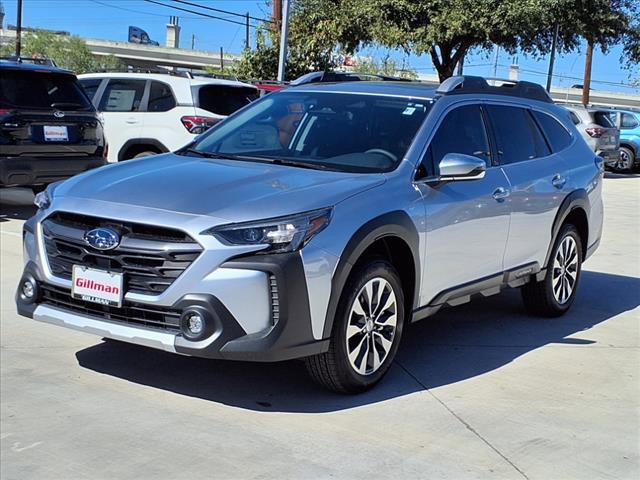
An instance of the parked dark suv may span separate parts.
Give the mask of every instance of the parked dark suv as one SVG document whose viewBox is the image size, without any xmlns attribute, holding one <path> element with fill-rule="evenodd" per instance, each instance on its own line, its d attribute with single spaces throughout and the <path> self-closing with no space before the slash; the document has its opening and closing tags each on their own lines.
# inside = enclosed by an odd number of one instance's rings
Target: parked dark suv
<svg viewBox="0 0 640 480">
<path fill-rule="evenodd" d="M 102 125 L 94 108 L 73 73 L 50 65 L 23 63 L 19 60 L 0 60 L 0 187 L 29 186 L 38 191 L 48 184 L 105 164 L 103 156 L 105 149 Z"/>
</svg>

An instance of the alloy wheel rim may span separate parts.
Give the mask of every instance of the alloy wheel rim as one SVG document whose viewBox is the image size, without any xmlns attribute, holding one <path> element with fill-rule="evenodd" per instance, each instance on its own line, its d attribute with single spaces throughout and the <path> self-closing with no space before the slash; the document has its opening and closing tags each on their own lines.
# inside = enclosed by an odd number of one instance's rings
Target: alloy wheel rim
<svg viewBox="0 0 640 480">
<path fill-rule="evenodd" d="M 354 371 L 363 376 L 371 375 L 377 371 L 387 358 L 392 347 L 397 327 L 397 302 L 395 293 L 390 283 L 382 277 L 376 277 L 367 282 L 358 293 L 351 307 L 347 324 L 346 341 L 346 349 L 349 362 Z"/>
<path fill-rule="evenodd" d="M 620 169 L 630 169 L 632 160 L 630 155 L 626 152 L 626 151 L 622 150 L 620 152 L 618 164 Z"/>
<path fill-rule="evenodd" d="M 553 294 L 556 301 L 561 305 L 565 304 L 571 298 L 576 286 L 578 274 L 578 254 L 577 245 L 575 239 L 570 236 L 566 236 L 562 241 L 555 255 L 553 267 L 552 284 Z"/>
</svg>

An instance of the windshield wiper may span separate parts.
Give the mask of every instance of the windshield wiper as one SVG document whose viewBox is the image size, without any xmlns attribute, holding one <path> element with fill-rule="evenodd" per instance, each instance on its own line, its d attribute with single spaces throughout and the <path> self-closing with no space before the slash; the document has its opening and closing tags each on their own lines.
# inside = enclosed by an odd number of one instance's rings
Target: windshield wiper
<svg viewBox="0 0 640 480">
<path fill-rule="evenodd" d="M 53 108 L 62 108 L 66 107 L 73 108 L 86 108 L 86 105 L 80 103 L 70 102 L 55 102 L 51 104 L 52 109 Z"/>
<path fill-rule="evenodd" d="M 311 162 L 307 162 L 295 160 L 291 160 L 279 158 L 276 158 L 271 161 L 275 164 L 290 166 L 318 170 L 326 170 L 329 168 L 325 165 Z"/>
</svg>

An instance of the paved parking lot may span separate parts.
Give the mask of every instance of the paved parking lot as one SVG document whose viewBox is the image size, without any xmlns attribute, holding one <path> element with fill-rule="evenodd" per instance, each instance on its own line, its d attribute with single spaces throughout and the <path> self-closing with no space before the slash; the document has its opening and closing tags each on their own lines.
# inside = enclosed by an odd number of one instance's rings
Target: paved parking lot
<svg viewBox="0 0 640 480">
<path fill-rule="evenodd" d="M 543 320 L 525 315 L 516 290 L 447 311 L 408 330 L 397 360 L 386 379 L 372 392 L 352 397 L 326 393 L 307 380 L 302 363 L 255 364 L 200 360 L 118 343 L 17 317 L 12 299 L 22 266 L 21 224 L 31 213 L 31 195 L 24 191 L 0 191 L 1 298 L 1 479 L 163 478 L 423 478 L 636 479 L 640 474 L 640 176 L 609 176 L 605 181 L 606 218 L 602 246 L 586 265 L 578 297 L 570 313 L 561 319 Z"/>
</svg>

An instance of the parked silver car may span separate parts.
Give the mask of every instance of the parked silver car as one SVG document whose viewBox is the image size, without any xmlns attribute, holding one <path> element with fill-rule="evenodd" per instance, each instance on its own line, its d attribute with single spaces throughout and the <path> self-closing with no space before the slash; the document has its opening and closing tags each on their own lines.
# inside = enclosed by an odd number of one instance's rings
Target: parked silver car
<svg viewBox="0 0 640 480">
<path fill-rule="evenodd" d="M 524 82 L 494 88 L 478 77 L 452 77 L 435 90 L 417 83 L 348 82 L 297 87 L 270 94 L 230 116 L 177 153 L 111 165 L 50 187 L 35 200 L 40 210 L 24 226 L 25 269 L 16 296 L 19 313 L 33 319 L 132 343 L 199 357 L 262 361 L 304 358 L 311 376 L 327 388 L 342 392 L 361 392 L 378 382 L 390 367 L 407 324 L 429 317 L 445 306 L 468 302 L 473 295 L 494 295 L 505 287 L 520 287 L 526 308 L 537 315 L 556 316 L 566 313 L 576 297 L 582 264 L 599 245 L 603 216 L 601 193 L 603 163 L 582 140 L 565 108 L 555 106 L 541 86 Z"/>
<path fill-rule="evenodd" d="M 608 111 L 591 108 L 587 108 L 580 106 L 567 107 L 570 113 L 571 119 L 580 134 L 595 153 L 603 158 L 607 167 L 614 168 L 619 163 L 620 153 L 620 132 L 611 119 Z"/>
</svg>

